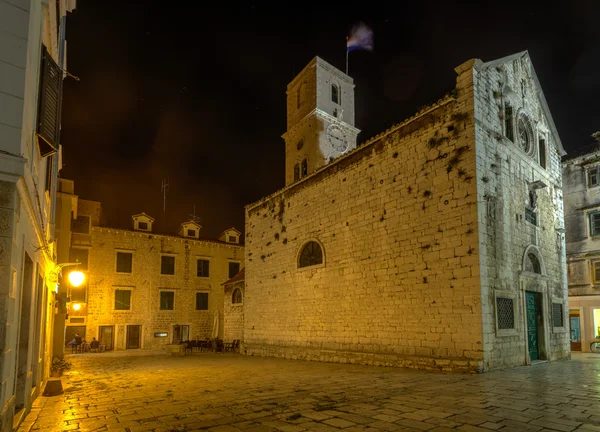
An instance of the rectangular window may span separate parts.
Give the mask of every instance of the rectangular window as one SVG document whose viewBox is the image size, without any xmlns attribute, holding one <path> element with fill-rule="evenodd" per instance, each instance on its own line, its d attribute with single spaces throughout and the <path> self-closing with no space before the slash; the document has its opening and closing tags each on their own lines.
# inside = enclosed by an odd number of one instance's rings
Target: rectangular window
<svg viewBox="0 0 600 432">
<path fill-rule="evenodd" d="M 209 260 L 202 259 L 198 259 L 197 262 L 197 277 L 209 277 L 210 273 L 209 272 L 210 263 Z"/>
<path fill-rule="evenodd" d="M 74 269 L 83 271 L 88 269 L 89 253 L 89 249 L 77 248 L 71 248 L 69 252 L 69 262 L 72 263 L 77 263 L 75 262 L 81 263 L 77 266 L 68 267 L 68 269 L 72 270 Z"/>
<path fill-rule="evenodd" d="M 600 283 L 600 261 L 595 261 L 594 260 L 593 265 L 594 283 Z M 569 269 L 571 268 L 569 265 Z"/>
<path fill-rule="evenodd" d="M 236 236 L 229 236 L 229 242 L 236 242 L 237 240 Z"/>
<path fill-rule="evenodd" d="M 506 298 L 498 297 L 496 300 L 498 329 L 503 330 L 514 329 L 515 327 L 513 302 L 513 298 Z"/>
<path fill-rule="evenodd" d="M 196 310 L 208 310 L 208 293 L 203 293 L 200 292 L 196 293 Z"/>
<path fill-rule="evenodd" d="M 553 327 L 564 327 L 563 307 L 563 303 L 554 303 L 552 304 L 553 316 Z"/>
<path fill-rule="evenodd" d="M 119 273 L 132 273 L 132 258 L 133 254 L 125 252 L 117 252 L 117 258 L 116 271 Z"/>
<path fill-rule="evenodd" d="M 71 231 L 75 233 L 84 234 L 90 234 L 90 216 L 79 215 L 76 220 L 72 220 L 71 227 Z"/>
<path fill-rule="evenodd" d="M 511 105 L 507 102 L 505 102 L 504 113 L 505 135 L 509 140 L 514 142 L 514 138 L 513 117 L 513 110 Z"/>
<path fill-rule="evenodd" d="M 240 263 L 234 262 L 229 262 L 229 278 L 231 278 L 237 274 L 240 270 Z"/>
<path fill-rule="evenodd" d="M 173 256 L 161 256 L 161 274 L 164 275 L 174 275 L 175 273 L 175 257 Z"/>
<path fill-rule="evenodd" d="M 530 223 L 537 226 L 537 216 L 536 212 L 529 207 L 526 207 L 525 210 L 525 220 Z"/>
<path fill-rule="evenodd" d="M 590 219 L 590 232 L 591 236 L 596 236 L 600 235 L 600 212 L 593 212 L 595 213 L 590 213 L 589 217 Z"/>
<path fill-rule="evenodd" d="M 146 222 L 138 222 L 138 229 L 141 230 L 148 230 L 148 223 Z"/>
<path fill-rule="evenodd" d="M 86 284 L 83 284 L 77 287 L 69 286 L 69 301 L 71 302 L 75 302 L 86 303 L 87 301 L 87 288 Z"/>
<path fill-rule="evenodd" d="M 542 168 L 546 169 L 547 165 L 546 156 L 546 148 L 545 139 L 539 139 L 539 162 Z"/>
<path fill-rule="evenodd" d="M 160 310 L 173 310 L 174 308 L 174 292 L 170 291 L 161 291 L 160 294 Z"/>
<path fill-rule="evenodd" d="M 187 236 L 192 237 L 196 237 L 196 231 L 197 230 L 189 229 L 187 231 Z"/>
<path fill-rule="evenodd" d="M 591 187 L 596 186 L 600 184 L 600 165 L 594 167 L 587 170 L 588 176 L 588 187 Z"/>
<path fill-rule="evenodd" d="M 131 308 L 130 300 L 131 300 L 131 290 L 115 290 L 115 297 L 114 310 L 130 310 Z"/>
</svg>

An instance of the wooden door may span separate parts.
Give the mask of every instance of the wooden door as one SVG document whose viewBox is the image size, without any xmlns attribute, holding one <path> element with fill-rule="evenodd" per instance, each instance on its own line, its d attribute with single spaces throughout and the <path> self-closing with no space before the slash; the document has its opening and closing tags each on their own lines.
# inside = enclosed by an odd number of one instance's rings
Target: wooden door
<svg viewBox="0 0 600 432">
<path fill-rule="evenodd" d="M 140 348 L 140 344 L 141 326 L 137 325 L 127 325 L 127 336 L 126 349 L 136 349 Z"/>
</svg>

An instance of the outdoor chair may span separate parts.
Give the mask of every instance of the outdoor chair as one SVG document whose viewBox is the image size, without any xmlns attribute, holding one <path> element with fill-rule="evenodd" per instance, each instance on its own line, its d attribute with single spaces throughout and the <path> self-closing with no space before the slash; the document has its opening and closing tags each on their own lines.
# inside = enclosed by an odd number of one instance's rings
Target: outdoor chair
<svg viewBox="0 0 600 432">
<path fill-rule="evenodd" d="M 202 352 L 204 348 L 208 349 L 212 348 L 211 347 L 210 341 L 204 340 L 199 340 L 198 343 L 198 347 L 200 350 L 200 352 Z"/>
<path fill-rule="evenodd" d="M 185 351 L 187 352 L 189 350 L 191 352 L 193 351 L 194 343 L 194 341 L 183 341 L 185 342 L 181 342 L 186 345 Z"/>
</svg>

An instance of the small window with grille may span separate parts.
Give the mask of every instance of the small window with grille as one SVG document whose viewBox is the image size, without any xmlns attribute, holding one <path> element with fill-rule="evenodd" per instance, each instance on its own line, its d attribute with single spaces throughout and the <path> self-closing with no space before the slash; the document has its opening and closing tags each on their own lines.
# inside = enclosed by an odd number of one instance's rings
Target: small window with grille
<svg viewBox="0 0 600 432">
<path fill-rule="evenodd" d="M 553 316 L 553 327 L 564 327 L 563 310 L 563 304 L 561 303 L 554 303 L 552 304 Z"/>
<path fill-rule="evenodd" d="M 498 330 L 511 330 L 515 328 L 514 312 L 513 299 L 509 298 L 498 297 L 496 300 L 497 305 L 497 314 Z"/>
</svg>

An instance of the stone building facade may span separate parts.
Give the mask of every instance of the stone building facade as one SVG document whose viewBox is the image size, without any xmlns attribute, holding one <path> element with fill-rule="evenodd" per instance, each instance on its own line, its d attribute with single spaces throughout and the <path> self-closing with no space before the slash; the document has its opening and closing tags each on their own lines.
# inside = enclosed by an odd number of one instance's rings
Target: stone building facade
<svg viewBox="0 0 600 432">
<path fill-rule="evenodd" d="M 239 273 L 223 284 L 224 290 L 224 316 L 223 337 L 224 341 L 230 342 L 234 340 L 243 340 L 244 330 L 244 311 L 243 304 L 245 288 L 245 269 L 242 269 Z"/>
<path fill-rule="evenodd" d="M 66 14 L 75 8 L 75 1 L 50 2 L 39 0 L 0 0 L 0 354 L 0 432 L 10 431 L 20 423 L 30 409 L 34 400 L 43 390 L 50 373 L 55 287 L 58 278 L 55 206 L 57 172 L 60 168 L 60 120 L 63 74 L 60 68 L 66 68 L 65 51 Z"/>
<path fill-rule="evenodd" d="M 527 51 L 494 61 L 470 60 L 456 68 L 456 88 L 447 96 L 353 150 L 348 149 L 332 161 L 323 160 L 306 176 L 289 184 L 284 189 L 246 207 L 246 290 L 244 300 L 244 349 L 247 354 L 326 361 L 405 366 L 429 369 L 483 371 L 532 363 L 538 359 L 557 360 L 569 358 L 569 341 L 566 325 L 567 297 L 563 227 L 561 156 L 565 154 Z M 325 136 L 311 145 L 322 148 L 332 144 Z M 295 94 L 288 92 L 288 110 L 294 107 Z M 325 63 L 319 60 L 309 63 L 309 69 Z"/>
<path fill-rule="evenodd" d="M 132 229 L 111 228 L 103 226 L 100 203 L 78 199 L 77 216 L 72 225 L 70 253 L 71 260 L 81 262 L 80 268 L 89 276 L 84 288 L 70 288 L 66 334 L 67 342 L 76 331 L 89 341 L 94 337 L 106 343 L 107 349 L 156 349 L 168 344 L 196 338 L 213 337 L 213 329 L 223 338 L 223 283 L 240 271 L 244 260 L 244 248 L 240 243 L 239 231 L 232 228 L 222 234 L 228 241 L 201 238 L 201 226 L 195 222 L 185 222 L 179 230 L 180 236 L 155 233 L 152 218 L 144 213 L 132 216 Z M 220 316 L 215 330 L 214 316 Z"/>
<path fill-rule="evenodd" d="M 591 342 L 600 335 L 600 151 L 593 152 L 567 160 L 563 165 L 566 243 L 568 270 L 569 314 L 571 342 L 571 350 L 589 352 Z"/>
</svg>

